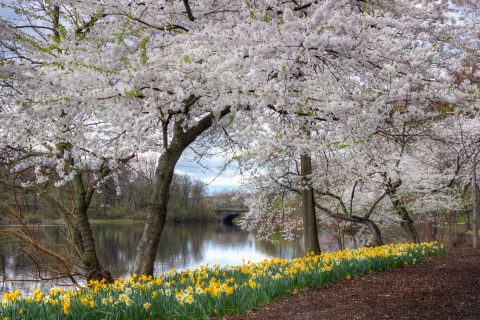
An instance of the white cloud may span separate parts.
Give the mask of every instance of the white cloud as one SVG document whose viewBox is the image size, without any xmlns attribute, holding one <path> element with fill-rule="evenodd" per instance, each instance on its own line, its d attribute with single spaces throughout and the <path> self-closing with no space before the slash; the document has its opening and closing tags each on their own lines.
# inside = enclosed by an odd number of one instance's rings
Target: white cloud
<svg viewBox="0 0 480 320">
<path fill-rule="evenodd" d="M 203 181 L 207 186 L 207 191 L 210 193 L 227 191 L 231 191 L 240 185 L 242 181 L 242 175 L 240 175 L 236 163 L 231 163 L 227 165 L 227 155 L 218 155 L 202 158 L 199 162 L 195 158 L 195 154 L 187 150 L 182 156 L 176 166 L 175 171 L 176 174 L 186 175 L 194 179 Z M 150 158 L 155 162 L 158 157 L 158 153 L 150 152 L 142 155 L 145 159 Z M 154 162 L 152 166 L 156 166 Z"/>
<path fill-rule="evenodd" d="M 187 175 L 191 177 L 202 181 L 207 184 L 207 188 L 210 193 L 222 191 L 230 191 L 239 186 L 241 182 L 242 177 L 239 173 L 236 164 L 232 163 L 226 166 L 226 159 L 221 155 L 201 159 L 200 164 L 191 158 L 192 154 L 187 154 L 181 158 L 176 167 L 175 172 L 179 174 Z"/>
</svg>

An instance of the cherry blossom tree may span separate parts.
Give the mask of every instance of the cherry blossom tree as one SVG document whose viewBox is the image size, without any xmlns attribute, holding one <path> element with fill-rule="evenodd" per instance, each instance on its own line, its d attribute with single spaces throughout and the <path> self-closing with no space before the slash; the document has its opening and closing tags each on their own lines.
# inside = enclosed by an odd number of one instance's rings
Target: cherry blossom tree
<svg viewBox="0 0 480 320">
<path fill-rule="evenodd" d="M 245 158 L 251 157 L 258 166 L 274 160 L 272 156 L 291 148 L 298 159 L 307 154 L 312 158 L 315 152 L 320 153 L 314 161 L 322 161 L 322 152 L 335 143 L 341 146 L 363 145 L 378 155 L 392 150 L 376 148 L 374 143 L 366 143 L 380 134 L 396 140 L 400 145 L 411 133 L 402 132 L 402 128 L 413 124 L 417 127 L 428 119 L 441 116 L 442 108 L 458 104 L 470 110 L 478 96 L 478 90 L 472 81 L 459 82 L 455 75 L 463 69 L 462 62 L 468 55 L 463 46 L 463 51 L 459 49 L 464 43 L 461 30 L 473 31 L 472 26 L 456 22 L 447 16 L 455 11 L 446 3 L 433 9 L 426 4 L 404 2 L 404 6 L 413 5 L 410 9 L 397 11 L 390 6 L 374 9 L 375 21 L 379 21 L 380 16 L 387 17 L 395 16 L 397 24 L 374 24 L 362 31 L 370 39 L 365 43 L 357 43 L 358 47 L 367 44 L 368 57 L 351 48 L 347 57 L 337 53 L 333 65 L 324 62 L 323 66 L 333 73 L 326 75 L 308 71 L 307 67 L 316 66 L 314 58 L 301 68 L 302 76 L 290 80 L 285 90 L 290 90 L 290 102 L 280 108 L 273 107 L 262 109 L 270 112 L 263 115 L 263 126 L 256 126 L 252 118 L 247 128 L 255 132 L 255 142 L 251 145 L 258 150 L 246 152 Z M 404 203 L 396 192 L 403 182 L 383 173 L 382 181 L 388 197 L 412 238 L 418 241 L 418 236 Z M 403 155 L 402 146 L 400 152 L 391 158 L 388 172 L 394 173 Z M 431 14 L 422 25 L 417 19 L 409 20 L 409 14 L 418 11 Z M 247 218 L 252 218 L 253 225 L 261 220 L 254 214 L 270 216 L 268 212 L 252 212 Z M 300 175 L 290 167 L 272 180 L 283 177 L 293 171 L 293 175 Z M 435 24 L 440 33 L 433 37 L 430 28 Z M 301 179 L 294 182 L 298 190 L 302 190 Z M 385 131 L 385 127 L 395 128 L 392 132 Z M 311 83 L 317 85 L 314 90 L 308 87 Z M 259 206 L 264 209 L 271 210 L 268 206 Z M 381 46 L 388 43 L 389 48 Z M 363 16 L 367 13 L 358 11 Z M 464 56 L 458 55 L 464 51 Z"/>
<path fill-rule="evenodd" d="M 318 151 L 330 144 L 352 144 L 367 140 L 382 124 L 420 116 L 440 105 L 467 103 L 473 99 L 469 91 L 477 89 L 469 82 L 455 83 L 451 75 L 463 67 L 456 56 L 444 54 L 471 25 L 457 23 L 457 10 L 446 1 L 431 2 L 426 0 L 390 1 L 327 0 L 323 1 L 247 1 L 237 2 L 217 0 L 189 1 L 76 1 L 65 0 L 52 2 L 34 1 L 4 2 L 27 14 L 28 28 L 18 22 L 8 22 L 1 32 L 2 43 L 14 57 L 2 65 L 2 73 L 7 75 L 4 86 L 10 109 L 0 115 L 7 126 L 2 128 L 2 146 L 42 148 L 49 144 L 70 146 L 64 151 L 73 159 L 73 172 L 79 173 L 83 163 L 98 166 L 104 158 L 112 169 L 123 159 L 128 159 L 134 154 L 153 151 L 159 154 L 152 197 L 135 264 L 135 273 L 152 274 L 159 241 L 166 220 L 169 189 L 175 166 L 185 149 L 210 130 L 217 129 L 227 132 L 230 139 L 250 150 L 260 166 L 282 146 L 290 147 L 304 169 L 300 172 L 299 189 L 304 195 L 304 226 L 309 229 L 307 250 L 319 251 L 315 240 L 314 184 L 308 163 L 319 161 Z"/>
<path fill-rule="evenodd" d="M 118 147 L 122 142 L 122 137 L 117 130 L 102 120 L 101 112 L 92 111 L 72 102 L 68 96 L 60 96 L 54 84 L 55 74 L 50 78 L 49 71 L 55 72 L 56 68 L 64 69 L 55 59 L 64 53 L 61 47 L 66 19 L 60 19 L 60 6 L 54 3 L 39 1 L 23 1 L 18 3 L 10 1 L 2 4 L 11 9 L 13 14 L 8 21 L 4 21 L 1 37 L 2 49 L 2 110 L 0 117 L 4 125 L 0 130 L 0 143 L 2 164 L 9 167 L 10 173 L 6 182 L 13 188 L 36 193 L 55 210 L 67 225 L 67 237 L 73 248 L 63 256 L 73 256 L 68 260 L 78 262 L 73 264 L 88 278 L 106 278 L 111 281 L 109 273 L 103 269 L 96 255 L 94 241 L 87 215 L 87 211 L 95 192 L 101 184 L 109 178 L 115 177 L 119 165 L 132 159 L 134 152 Z M 46 83 L 50 88 L 41 87 Z M 46 94 L 40 88 L 47 90 Z"/>
</svg>

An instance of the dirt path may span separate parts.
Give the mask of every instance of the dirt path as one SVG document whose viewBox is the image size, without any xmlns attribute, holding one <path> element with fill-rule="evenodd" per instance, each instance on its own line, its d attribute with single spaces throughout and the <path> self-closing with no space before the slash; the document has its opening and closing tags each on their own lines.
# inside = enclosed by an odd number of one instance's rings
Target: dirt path
<svg viewBox="0 0 480 320">
<path fill-rule="evenodd" d="M 480 251 L 467 248 L 458 248 L 450 251 L 446 256 L 432 260 L 426 260 L 414 266 L 372 274 L 346 281 L 338 282 L 321 289 L 310 290 L 288 298 L 278 300 L 271 304 L 253 311 L 246 315 L 227 318 L 231 320 L 273 319 L 277 320 L 286 319 L 290 320 L 323 319 L 333 320 L 342 319 L 442 319 L 480 319 Z"/>
</svg>

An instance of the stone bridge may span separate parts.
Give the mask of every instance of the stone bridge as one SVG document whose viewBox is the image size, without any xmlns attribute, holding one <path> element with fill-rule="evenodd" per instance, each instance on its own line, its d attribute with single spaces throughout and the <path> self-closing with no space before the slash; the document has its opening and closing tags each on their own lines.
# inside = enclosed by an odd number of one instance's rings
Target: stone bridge
<svg viewBox="0 0 480 320">
<path fill-rule="evenodd" d="M 216 214 L 217 214 L 218 220 L 220 222 L 227 225 L 232 225 L 233 223 L 233 219 L 234 219 L 244 213 L 249 211 L 249 208 L 244 206 L 243 207 L 237 206 L 238 207 L 232 206 L 228 206 L 216 205 L 214 209 Z"/>
</svg>

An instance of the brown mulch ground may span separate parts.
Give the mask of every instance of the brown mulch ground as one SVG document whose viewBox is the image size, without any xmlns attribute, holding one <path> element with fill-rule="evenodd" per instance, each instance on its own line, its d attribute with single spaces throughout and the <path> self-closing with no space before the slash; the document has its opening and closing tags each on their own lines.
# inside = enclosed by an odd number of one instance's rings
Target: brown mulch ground
<svg viewBox="0 0 480 320">
<path fill-rule="evenodd" d="M 277 320 L 286 319 L 290 320 L 299 319 L 326 319 L 330 320 L 345 319 L 474 319 L 480 320 L 480 249 L 476 250 L 469 248 L 455 248 L 450 250 L 446 256 L 423 261 L 413 266 L 370 274 L 347 281 L 333 283 L 324 288 L 305 291 L 295 296 L 277 300 L 273 303 L 242 316 L 228 317 L 233 320 L 273 319 Z"/>
</svg>

